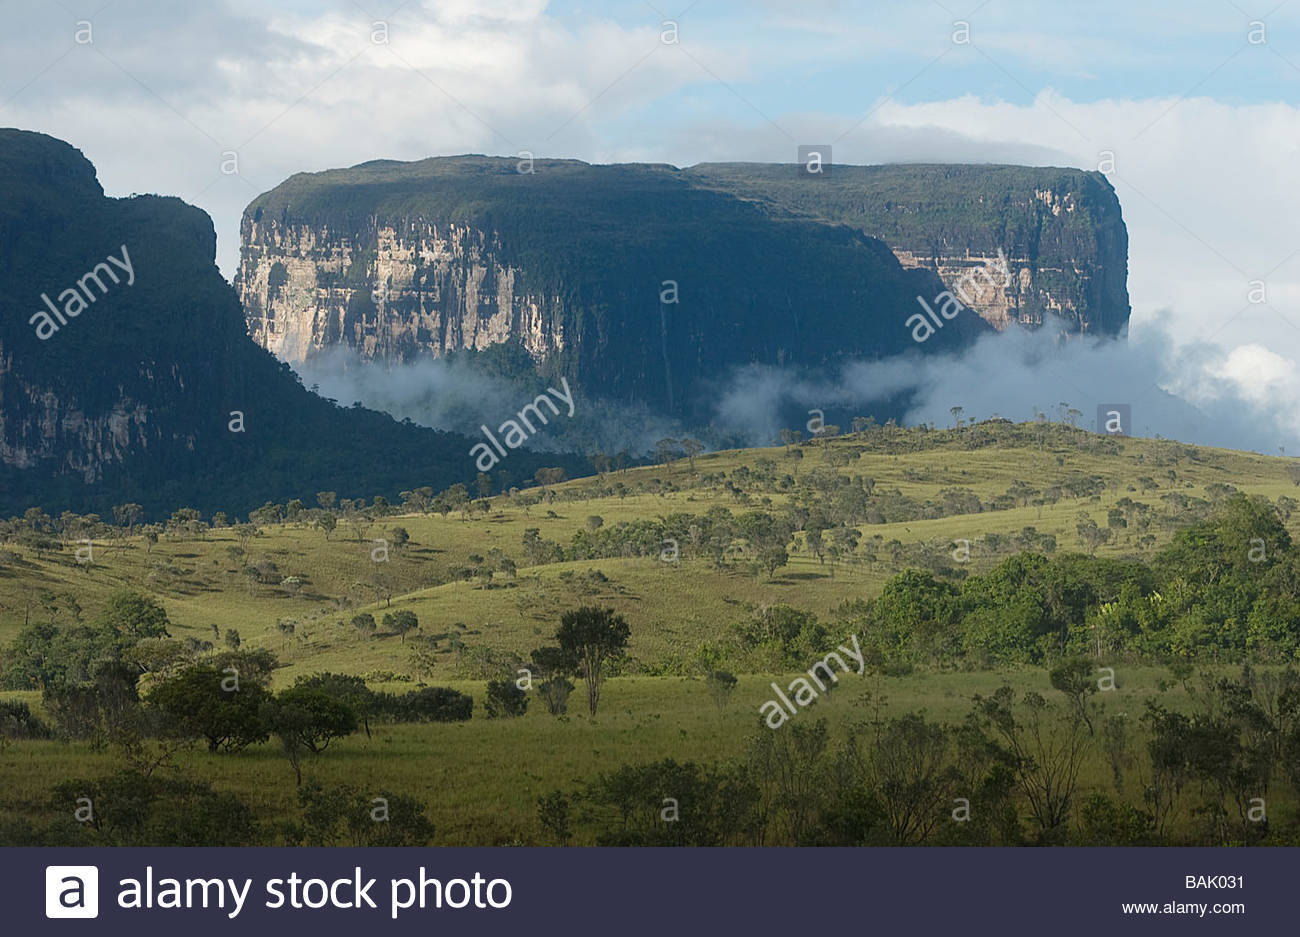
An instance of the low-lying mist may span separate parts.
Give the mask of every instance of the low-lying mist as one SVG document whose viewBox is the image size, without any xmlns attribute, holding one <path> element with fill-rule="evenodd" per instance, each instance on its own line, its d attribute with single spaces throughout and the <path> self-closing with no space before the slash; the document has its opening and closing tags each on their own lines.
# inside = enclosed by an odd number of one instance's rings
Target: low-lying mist
<svg viewBox="0 0 1300 937">
<path fill-rule="evenodd" d="M 1035 419 L 1040 412 L 1057 421 L 1073 408 L 1078 426 L 1095 430 L 1098 405 L 1126 404 L 1132 408 L 1132 434 L 1268 453 L 1300 453 L 1300 423 L 1291 404 L 1300 396 L 1300 383 L 1290 362 L 1259 345 L 1244 345 L 1230 352 L 1209 344 L 1177 344 L 1161 320 L 1135 329 L 1128 339 L 1108 340 L 1067 334 L 1062 322 L 1029 331 L 1016 326 L 984 337 L 960 353 L 936 355 L 917 352 L 883 361 L 854 361 L 829 371 L 750 365 L 718 376 L 704 405 L 696 409 L 708 417 L 689 426 L 640 406 L 611 403 L 575 381 L 574 417 L 561 412 L 527 442 L 532 449 L 649 455 L 662 437 L 696 436 L 710 446 L 774 444 L 785 427 L 807 432 L 810 410 L 823 411 L 825 422 L 848 430 L 854 415 L 941 427 L 998 416 L 1019 422 Z M 481 424 L 494 429 L 549 386 L 543 377 L 503 377 L 464 359 L 428 359 L 397 365 L 363 362 L 351 350 L 333 349 L 296 366 L 305 384 L 346 406 L 355 401 L 421 425 L 479 436 Z"/>
<path fill-rule="evenodd" d="M 456 358 L 432 358 L 398 364 L 366 362 L 350 349 L 333 348 L 294 366 L 306 385 L 346 406 L 358 401 L 365 406 L 423 426 L 457 432 L 482 439 L 481 426 L 494 430 L 556 383 L 539 376 L 505 377 L 467 360 Z M 575 383 L 573 417 L 563 408 L 557 417 L 544 408 L 547 423 L 528 439 L 525 447 L 538 450 L 614 454 L 624 450 L 633 455 L 651 453 L 659 439 L 687 434 L 681 423 L 654 413 L 646 407 L 616 404 L 593 396 Z"/>
<path fill-rule="evenodd" d="M 980 420 L 998 416 L 1018 422 L 1035 419 L 1041 411 L 1056 421 L 1069 408 L 1079 411 L 1078 426 L 1095 430 L 1098 405 L 1127 404 L 1132 408 L 1132 434 L 1274 454 L 1280 451 L 1300 453 L 1300 425 L 1294 408 L 1300 389 L 1292 363 L 1259 345 L 1244 345 L 1229 353 L 1209 344 L 1176 345 L 1163 320 L 1132 331 L 1130 338 L 1113 340 L 1066 335 L 1063 323 L 1055 322 L 1033 331 L 1016 326 L 985 336 L 961 353 L 939 355 L 911 354 L 880 362 L 855 362 L 826 375 L 755 366 L 738 371 L 721 384 L 716 410 L 718 423 L 753 440 L 771 440 L 783 426 L 805 430 L 792 411 L 805 416 L 810 409 L 825 410 L 825 420 L 848 429 L 847 419 L 854 415 L 895 416 L 908 425 L 931 423 L 939 427 L 951 426 L 956 418 Z M 896 402 L 885 414 L 862 407 L 883 401 Z"/>
</svg>

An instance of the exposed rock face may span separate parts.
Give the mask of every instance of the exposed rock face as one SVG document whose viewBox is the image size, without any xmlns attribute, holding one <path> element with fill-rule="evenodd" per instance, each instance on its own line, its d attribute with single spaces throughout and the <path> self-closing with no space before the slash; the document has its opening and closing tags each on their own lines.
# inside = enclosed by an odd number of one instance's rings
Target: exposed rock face
<svg viewBox="0 0 1300 937">
<path fill-rule="evenodd" d="M 252 338 L 285 361 L 302 361 L 319 350 L 341 344 L 356 349 L 365 359 L 404 360 L 426 353 L 437 356 L 461 348 L 482 348 L 515 338 L 537 359 L 564 349 L 562 327 L 553 333 L 542 310 L 556 307 L 559 297 L 524 292 L 516 285 L 516 270 L 503 263 L 497 236 L 464 224 L 401 223 L 376 228 L 373 247 L 359 251 L 349 238 L 333 239 L 328 228 L 318 232 L 308 225 L 281 225 L 275 221 L 258 222 L 246 219 L 239 282 Z M 359 285 L 348 278 L 358 263 L 366 264 L 365 281 Z"/>
<path fill-rule="evenodd" d="M 63 471 L 78 477 L 87 485 L 101 481 L 106 467 L 122 463 L 133 450 L 146 448 L 150 445 L 149 407 L 124 397 L 115 401 L 107 413 L 92 415 L 59 395 L 53 388 L 9 377 L 13 369 L 12 355 L 7 355 L 0 343 L 0 464 L 28 470 L 50 461 L 59 463 Z"/>
<path fill-rule="evenodd" d="M 588 393 L 681 413 L 701 406 L 717 379 L 734 366 L 756 363 L 821 368 L 843 359 L 883 357 L 916 347 L 904 322 L 917 311 L 916 296 L 935 296 L 944 286 L 931 270 L 906 270 L 885 244 L 840 225 L 796 217 L 706 186 L 674 167 L 645 165 L 592 166 L 576 161 L 536 161 L 533 173 L 519 173 L 514 159 L 456 156 L 403 164 L 386 161 L 292 178 L 248 206 L 242 226 L 242 258 L 237 283 L 253 339 L 292 363 L 334 346 L 349 346 L 367 359 L 398 361 L 514 340 L 522 343 L 546 377 L 564 376 Z M 923 350 L 957 347 L 988 327 L 975 315 L 961 317 Z"/>
<path fill-rule="evenodd" d="M 948 165 L 834 166 L 824 179 L 799 178 L 794 167 L 739 163 L 697 165 L 686 172 L 703 182 L 801 214 L 844 223 L 885 241 L 904 265 L 934 270 L 951 289 L 963 281 L 977 288 L 967 303 L 1000 331 L 1011 321 L 1037 327 L 1049 313 L 1062 318 L 1075 332 L 1115 336 L 1125 333 L 1130 312 L 1127 290 L 1127 234 L 1118 200 L 1105 175 L 1073 169 Z M 974 267 L 997 264 L 1004 257 L 1011 277 L 992 286 L 969 275 Z"/>
</svg>

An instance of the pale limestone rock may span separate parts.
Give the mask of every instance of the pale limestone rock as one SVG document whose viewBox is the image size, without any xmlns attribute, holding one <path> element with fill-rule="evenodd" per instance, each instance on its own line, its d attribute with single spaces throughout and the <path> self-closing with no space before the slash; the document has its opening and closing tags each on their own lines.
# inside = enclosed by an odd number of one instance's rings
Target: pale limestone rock
<svg viewBox="0 0 1300 937">
<path fill-rule="evenodd" d="M 298 362 L 337 344 L 352 348 L 364 358 L 393 362 L 426 356 L 437 357 L 457 349 L 481 349 L 516 337 L 536 360 L 565 348 L 558 298 L 526 292 L 520 288 L 518 271 L 501 259 L 501 247 L 495 234 L 456 224 L 437 224 L 409 218 L 397 224 L 376 224 L 372 243 L 356 244 L 324 227 L 245 221 L 243 254 L 236 282 L 253 339 L 285 361 Z"/>
</svg>

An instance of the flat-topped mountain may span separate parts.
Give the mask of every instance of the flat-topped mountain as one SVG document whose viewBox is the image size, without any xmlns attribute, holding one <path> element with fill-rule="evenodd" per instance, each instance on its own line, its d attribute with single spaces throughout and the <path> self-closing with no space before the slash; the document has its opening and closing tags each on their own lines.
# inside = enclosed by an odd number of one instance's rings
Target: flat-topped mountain
<svg viewBox="0 0 1300 937">
<path fill-rule="evenodd" d="M 906 321 L 946 287 L 932 270 L 905 267 L 885 243 L 849 226 L 809 217 L 725 191 L 694 173 L 659 164 L 589 165 L 583 162 L 463 156 L 404 163 L 385 161 L 294 177 L 249 204 L 242 224 L 242 257 L 237 283 L 253 338 L 291 363 L 340 345 L 365 357 L 390 363 L 513 341 L 523 345 L 546 378 L 566 377 L 586 394 L 641 403 L 688 417 L 707 400 L 712 386 L 730 367 L 754 363 L 824 369 L 846 359 L 881 358 L 918 348 Z M 977 315 L 958 315 L 925 343 L 925 350 L 960 347 L 988 327 Z"/>
</svg>

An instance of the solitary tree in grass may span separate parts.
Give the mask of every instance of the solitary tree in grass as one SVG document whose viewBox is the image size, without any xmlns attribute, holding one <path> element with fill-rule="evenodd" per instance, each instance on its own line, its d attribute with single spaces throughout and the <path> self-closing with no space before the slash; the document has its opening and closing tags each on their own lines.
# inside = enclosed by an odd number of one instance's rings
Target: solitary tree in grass
<svg viewBox="0 0 1300 937">
<path fill-rule="evenodd" d="M 704 444 L 693 438 L 683 438 L 680 444 L 688 459 L 690 472 L 694 473 L 695 469 L 695 457 L 705 449 Z"/>
<path fill-rule="evenodd" d="M 415 613 L 409 610 L 400 610 L 390 614 L 385 614 L 382 623 L 384 628 L 399 635 L 403 644 L 406 633 L 419 627 L 418 619 Z"/>
<path fill-rule="evenodd" d="M 789 561 L 789 556 L 785 547 L 777 544 L 769 544 L 760 550 L 758 560 L 759 567 L 767 572 L 769 579 L 774 576 L 776 569 L 786 566 Z"/>
<path fill-rule="evenodd" d="M 596 715 L 605 664 L 622 656 L 625 652 L 630 630 L 625 620 L 612 609 L 585 606 L 564 614 L 556 638 L 561 650 L 583 676 L 587 684 L 590 714 Z"/>
<path fill-rule="evenodd" d="M 356 713 L 348 703 L 336 698 L 324 689 L 314 686 L 298 685 L 285 690 L 279 696 L 265 702 L 261 708 L 263 724 L 280 739 L 285 753 L 295 773 L 297 785 L 302 785 L 301 759 L 305 752 L 317 754 L 325 750 L 332 740 L 346 736 L 357 730 L 358 722 Z"/>
<path fill-rule="evenodd" d="M 328 541 L 332 532 L 337 528 L 337 517 L 332 513 L 323 513 L 315 518 L 315 526 L 323 531 L 325 536 L 325 540 Z"/>
</svg>

